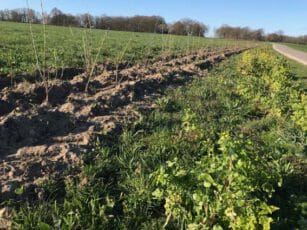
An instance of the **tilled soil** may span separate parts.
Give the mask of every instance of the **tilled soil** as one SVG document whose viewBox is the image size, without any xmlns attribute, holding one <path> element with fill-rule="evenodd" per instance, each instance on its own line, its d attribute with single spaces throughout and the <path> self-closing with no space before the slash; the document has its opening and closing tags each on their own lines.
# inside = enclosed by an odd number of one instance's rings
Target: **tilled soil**
<svg viewBox="0 0 307 230">
<path fill-rule="evenodd" d="M 84 73 L 61 80 L 53 80 L 49 89 L 49 105 L 45 103 L 45 90 L 42 83 L 20 82 L 13 90 L 4 84 L 0 93 L 0 203 L 10 198 L 17 199 L 16 189 L 24 185 L 25 193 L 29 196 L 39 196 L 39 191 L 36 185 L 51 177 L 61 177 L 62 173 L 69 168 L 82 168 L 82 155 L 90 149 L 97 139 L 103 140 L 104 135 L 119 135 L 123 124 L 128 124 L 139 118 L 141 111 L 151 111 L 155 106 L 153 102 L 157 97 L 161 96 L 167 87 L 181 85 L 197 76 L 204 76 L 213 65 L 220 62 L 229 56 L 244 51 L 239 49 L 233 49 L 215 50 L 211 51 L 203 50 L 190 55 L 173 58 L 169 58 L 146 65 L 139 64 L 129 68 L 124 68 L 116 73 L 115 68 L 106 66 L 101 74 L 93 77 L 90 82 L 88 94 L 84 92 L 87 79 Z"/>
</svg>

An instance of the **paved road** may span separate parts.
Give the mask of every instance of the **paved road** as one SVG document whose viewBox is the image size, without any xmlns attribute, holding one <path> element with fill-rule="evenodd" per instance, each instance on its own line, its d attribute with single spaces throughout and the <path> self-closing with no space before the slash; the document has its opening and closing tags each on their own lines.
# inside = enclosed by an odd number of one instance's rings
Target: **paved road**
<svg viewBox="0 0 307 230">
<path fill-rule="evenodd" d="M 299 51 L 284 45 L 278 44 L 273 44 L 273 49 L 274 49 L 278 52 L 289 58 L 297 61 L 298 62 L 303 63 L 301 64 L 307 65 L 307 53 L 302 51 Z"/>
</svg>

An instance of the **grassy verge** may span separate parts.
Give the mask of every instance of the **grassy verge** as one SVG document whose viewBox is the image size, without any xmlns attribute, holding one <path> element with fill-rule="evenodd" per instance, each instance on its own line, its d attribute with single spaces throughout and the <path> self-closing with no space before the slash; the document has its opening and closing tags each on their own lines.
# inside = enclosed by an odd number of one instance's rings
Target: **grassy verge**
<svg viewBox="0 0 307 230">
<path fill-rule="evenodd" d="M 290 59 L 287 59 L 291 67 L 293 72 L 297 77 L 301 84 L 301 86 L 306 92 L 307 90 L 307 66 L 299 63 Z"/>
<path fill-rule="evenodd" d="M 298 78 L 305 79 L 306 81 L 307 75 L 307 66 L 306 66 L 295 61 L 290 59 L 287 59 L 287 60 L 292 67 L 292 71 L 295 73 Z"/>
<path fill-rule="evenodd" d="M 293 86 L 292 75 L 285 62 L 269 51 L 257 50 L 248 52 L 238 57 L 234 58 L 214 69 L 206 78 L 196 80 L 185 87 L 169 91 L 166 96 L 157 101 L 159 108 L 149 115 L 145 116 L 133 125 L 127 128 L 119 138 L 110 138 L 105 143 L 97 143 L 97 148 L 86 155 L 84 169 L 78 177 L 71 176 L 60 182 L 49 182 L 44 188 L 49 196 L 35 204 L 22 205 L 15 210 L 14 227 L 24 229 L 134 229 L 225 229 L 229 228 L 242 229 L 267 229 L 271 227 L 289 229 L 306 227 L 306 184 L 304 147 L 306 126 L 303 96 L 299 88 Z"/>
<path fill-rule="evenodd" d="M 288 46 L 297 50 L 298 50 L 302 51 L 307 52 L 307 45 L 296 44 L 292 44 L 288 43 L 287 46 Z"/>
<path fill-rule="evenodd" d="M 297 79 L 300 83 L 301 84 L 301 88 L 305 90 L 306 92 L 307 88 L 307 66 L 297 62 L 291 59 L 287 58 L 283 56 L 277 52 L 276 51 L 276 55 L 278 55 L 285 58 L 289 64 L 291 68 L 291 71 L 296 75 Z M 288 45 L 289 46 L 291 47 L 292 46 Z"/>
</svg>

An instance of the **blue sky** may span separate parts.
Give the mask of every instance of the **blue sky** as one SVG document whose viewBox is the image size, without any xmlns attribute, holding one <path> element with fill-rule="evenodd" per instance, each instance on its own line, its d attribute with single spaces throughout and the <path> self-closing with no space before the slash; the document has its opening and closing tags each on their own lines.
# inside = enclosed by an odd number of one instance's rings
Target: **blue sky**
<svg viewBox="0 0 307 230">
<path fill-rule="evenodd" d="M 188 17 L 206 23 L 210 28 L 210 34 L 213 35 L 213 30 L 223 24 L 227 24 L 235 26 L 248 26 L 252 28 L 264 28 L 266 32 L 274 32 L 279 30 L 283 30 L 287 34 L 296 36 L 299 35 L 307 34 L 307 0 L 209 0 L 115 0 L 93 0 L 87 1 L 83 0 L 43 0 L 46 11 L 50 11 L 53 7 L 57 7 L 65 12 L 75 14 L 88 12 L 94 15 L 100 15 L 105 14 L 113 16 L 129 16 L 138 14 L 143 15 L 158 15 L 162 16 L 169 22 Z M 0 9 L 10 9 L 24 7 L 26 6 L 26 0 L 0 0 Z M 40 5 L 39 0 L 29 0 L 30 7 L 38 10 Z"/>
</svg>

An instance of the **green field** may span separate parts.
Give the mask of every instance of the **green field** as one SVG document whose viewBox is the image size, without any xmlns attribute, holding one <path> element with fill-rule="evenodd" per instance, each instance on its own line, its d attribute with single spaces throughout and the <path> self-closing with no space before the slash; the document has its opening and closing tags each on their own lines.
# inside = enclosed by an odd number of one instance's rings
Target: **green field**
<svg viewBox="0 0 307 230">
<path fill-rule="evenodd" d="M 246 46 L 254 43 L 243 41 L 237 41 L 180 36 L 142 33 L 123 32 L 96 30 L 73 28 L 50 26 L 46 26 L 45 34 L 43 25 L 32 25 L 32 35 L 29 24 L 25 24 L 6 22 L 0 22 L 0 74 L 5 75 L 13 75 L 23 73 L 30 73 L 37 69 L 37 66 L 41 68 L 45 65 L 47 69 L 64 68 L 70 67 L 75 68 L 79 67 L 84 68 L 86 61 L 95 59 L 98 53 L 97 64 L 108 61 L 115 62 L 126 61 L 133 63 L 141 60 L 153 58 L 162 55 L 181 53 L 188 53 L 203 48 L 215 48 L 241 46 Z M 44 33 L 46 36 L 46 49 L 44 49 Z M 38 56 L 38 66 L 36 60 Z"/>
<path fill-rule="evenodd" d="M 288 46 L 295 49 L 302 51 L 307 52 L 307 45 L 295 44 L 289 44 L 288 42 L 287 46 Z"/>
</svg>

